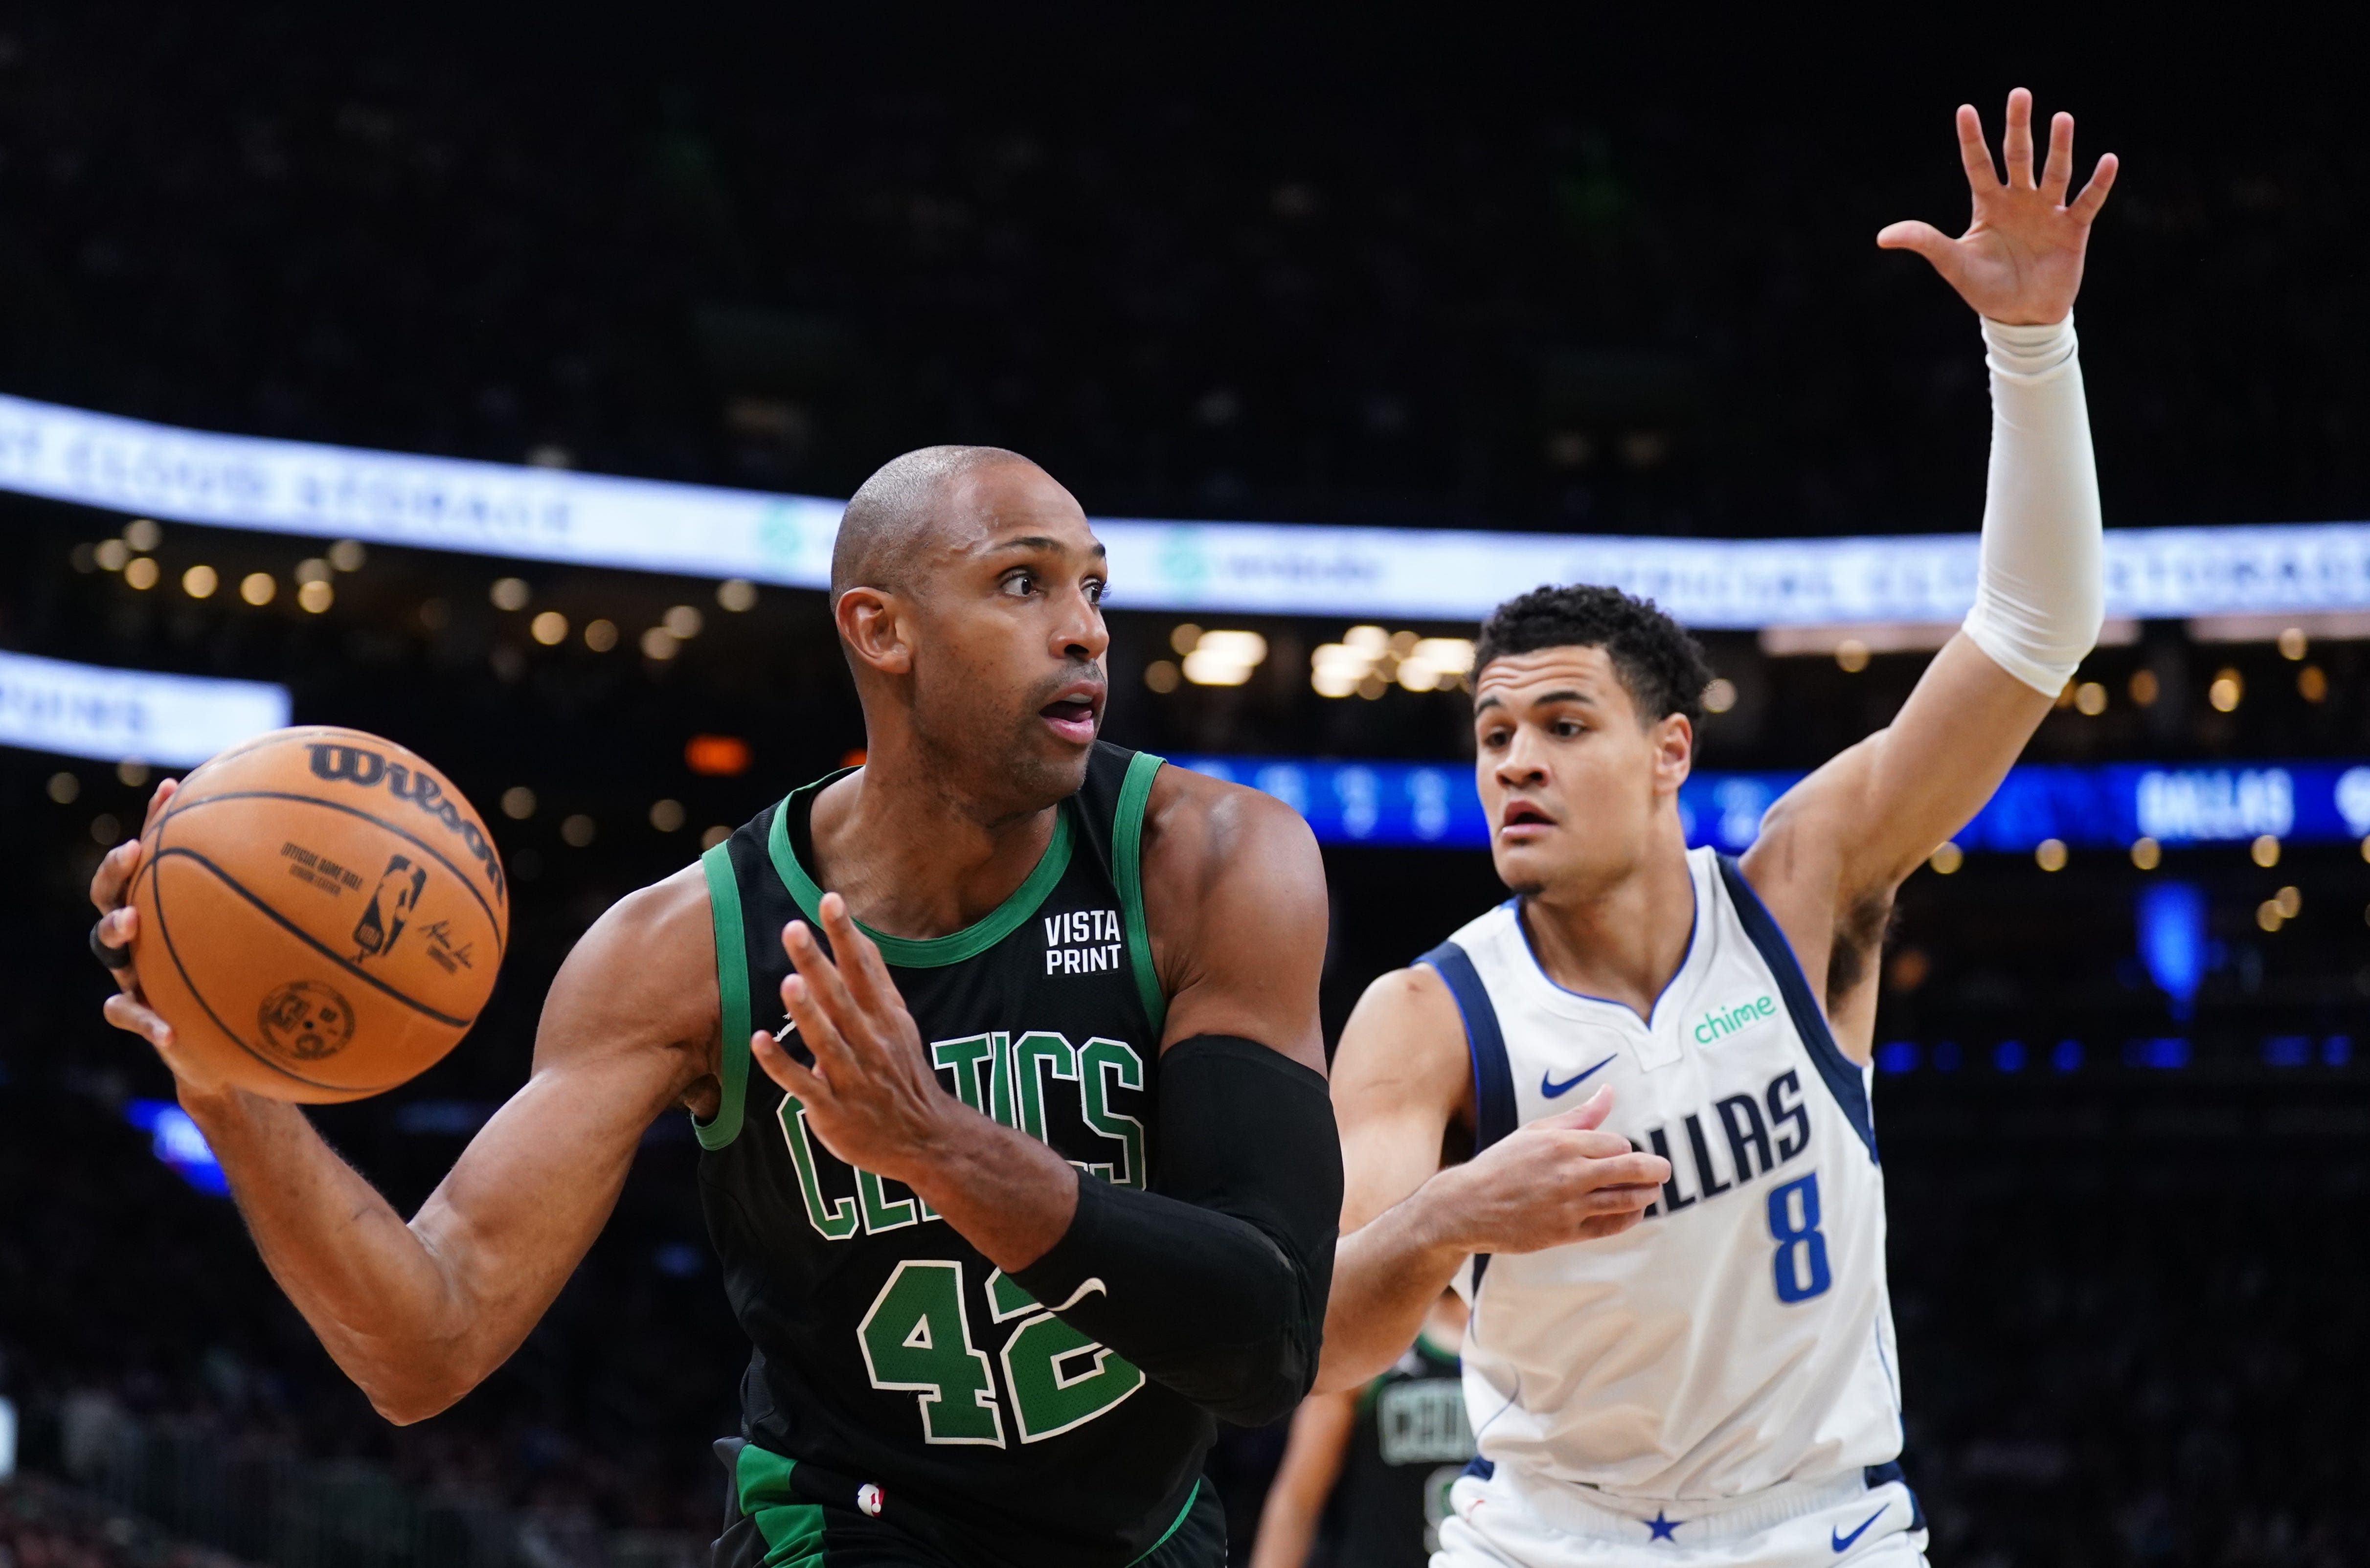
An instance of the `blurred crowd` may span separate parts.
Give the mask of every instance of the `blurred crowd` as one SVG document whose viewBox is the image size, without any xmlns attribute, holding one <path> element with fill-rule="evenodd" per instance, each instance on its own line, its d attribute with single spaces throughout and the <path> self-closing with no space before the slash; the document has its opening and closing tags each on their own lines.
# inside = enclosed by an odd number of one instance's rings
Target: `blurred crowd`
<svg viewBox="0 0 2370 1568">
<path fill-rule="evenodd" d="M 501 11 L 451 21 L 265 6 L 215 13 L 112 0 L 11 17 L 0 52 L 0 387 L 212 429 L 841 494 L 893 452 L 934 441 L 996 441 L 1039 456 L 1099 513 L 1743 534 L 1966 529 L 1980 507 L 1985 395 L 1973 324 L 1922 263 L 1871 245 L 1893 218 L 1964 219 L 1950 109 L 1973 97 L 1996 126 L 2015 57 L 1898 47 L 1881 67 L 1801 39 L 1631 40 L 1616 22 L 1389 22 L 1354 35 L 1282 19 L 1241 36 L 1155 20 L 705 14 L 603 27 Z M 2081 306 L 2111 521 L 2131 524 L 2343 517 L 2362 490 L 2364 319 L 2351 267 L 2364 224 L 2363 150 L 2293 54 L 2272 75 L 2216 59 L 2211 102 L 2244 107 L 2246 135 L 2197 110 L 2205 68 L 2123 36 L 2088 54 L 2075 38 L 2031 87 L 2082 117 L 2081 163 L 2111 147 L 2125 159 Z"/>
</svg>

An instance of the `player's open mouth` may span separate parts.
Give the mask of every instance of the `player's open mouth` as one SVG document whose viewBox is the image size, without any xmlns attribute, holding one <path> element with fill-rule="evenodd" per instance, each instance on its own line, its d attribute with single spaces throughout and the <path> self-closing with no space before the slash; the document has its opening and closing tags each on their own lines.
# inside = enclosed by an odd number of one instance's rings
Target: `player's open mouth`
<svg viewBox="0 0 2370 1568">
<path fill-rule="evenodd" d="M 1541 808 L 1526 801 L 1515 800 L 1508 803 L 1501 810 L 1500 835 L 1501 839 L 1526 840 L 1541 836 L 1553 826 L 1553 819 Z"/>
<path fill-rule="evenodd" d="M 1096 731 L 1094 704 L 1089 701 L 1079 699 L 1064 699 L 1046 704 L 1040 714 L 1063 738 L 1080 744 L 1092 743 Z"/>
</svg>

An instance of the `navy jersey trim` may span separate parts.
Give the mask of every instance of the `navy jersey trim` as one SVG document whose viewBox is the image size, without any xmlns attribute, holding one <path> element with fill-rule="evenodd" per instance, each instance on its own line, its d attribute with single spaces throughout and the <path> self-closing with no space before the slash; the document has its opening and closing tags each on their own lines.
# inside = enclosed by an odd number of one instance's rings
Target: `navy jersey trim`
<svg viewBox="0 0 2370 1568">
<path fill-rule="evenodd" d="M 1476 1155 L 1513 1132 L 1518 1125 L 1511 1069 L 1494 1005 L 1468 955 L 1452 940 L 1421 956 L 1416 962 L 1432 967 L 1451 991 L 1463 1020 L 1474 1072 L 1477 1121 L 1474 1150 Z"/>
<path fill-rule="evenodd" d="M 1478 1155 L 1515 1130 L 1518 1125 L 1511 1068 L 1493 1003 L 1468 955 L 1452 940 L 1422 955 L 1416 962 L 1432 967 L 1449 989 L 1464 1024 L 1475 1082 L 1476 1125 L 1473 1154 Z M 1489 1253 L 1474 1254 L 1471 1289 L 1477 1298 L 1490 1262 Z"/>
<path fill-rule="evenodd" d="M 1744 876 L 1736 857 L 1720 854 L 1717 863 L 1743 926 L 1776 979 L 1792 1022 L 1822 1079 L 1868 1150 L 1872 1163 L 1881 1163 L 1865 1081 L 1859 1069 L 1841 1052 L 1787 937 Z"/>
</svg>

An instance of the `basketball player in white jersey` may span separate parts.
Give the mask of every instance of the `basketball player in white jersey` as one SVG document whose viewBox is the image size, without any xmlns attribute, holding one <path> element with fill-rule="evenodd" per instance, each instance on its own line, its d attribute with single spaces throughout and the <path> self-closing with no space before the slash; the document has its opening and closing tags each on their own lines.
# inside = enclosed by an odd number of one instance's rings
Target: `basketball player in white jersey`
<svg viewBox="0 0 2370 1568">
<path fill-rule="evenodd" d="M 1974 221 L 1957 240 L 1919 223 L 1888 226 L 1877 243 L 1923 255 L 1980 315 L 1992 377 L 1993 440 L 1975 606 L 1890 726 L 1835 758 L 1775 804 L 1742 862 L 1686 847 L 1677 807 L 1708 670 L 1692 638 L 1653 607 L 1603 588 L 1544 589 L 1501 606 L 1480 632 L 1475 689 L 1477 773 L 1499 874 L 1516 896 L 1367 991 L 1343 1034 L 1332 1081 L 1349 1179 L 1318 1390 L 1352 1388 L 1398 1358 L 1444 1284 L 1471 1303 L 1464 1384 L 1479 1457 L 1455 1486 L 1434 1568 L 1561 1568 L 1568 1564 L 1921 1564 L 1923 1517 L 1902 1478 L 1899 1382 L 1885 1276 L 1885 1214 L 1868 1085 L 1881 942 L 1896 887 L 1990 796 L 2094 640 L 2102 619 L 2100 508 L 2071 318 L 2088 233 L 2115 172 L 2109 157 L 2069 205 L 2073 122 L 2058 114 L 2036 177 L 2029 94 L 2009 97 L 2000 179 L 1973 108 L 1957 111 Z M 1443 1168 L 1443 1140 L 1461 1125 L 1475 1153 Z"/>
</svg>

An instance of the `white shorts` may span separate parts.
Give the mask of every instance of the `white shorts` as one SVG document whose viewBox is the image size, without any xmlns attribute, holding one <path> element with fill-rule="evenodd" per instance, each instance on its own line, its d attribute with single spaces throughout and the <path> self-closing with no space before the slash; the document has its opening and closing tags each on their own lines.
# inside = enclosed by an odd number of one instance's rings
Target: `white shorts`
<svg viewBox="0 0 2370 1568">
<path fill-rule="evenodd" d="M 1648 1503 L 1526 1476 L 1501 1465 L 1488 1481 L 1469 1473 L 1456 1480 L 1431 1568 L 1640 1568 L 1676 1564 L 1693 1568 L 1926 1568 L 1924 1520 L 1906 1484 L 1896 1480 L 1871 1486 L 1858 1473 L 1828 1482 L 1788 1483 L 1753 1495 L 1712 1503 Z"/>
</svg>

